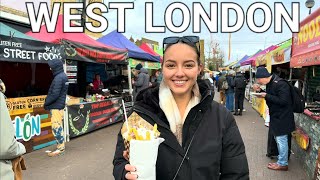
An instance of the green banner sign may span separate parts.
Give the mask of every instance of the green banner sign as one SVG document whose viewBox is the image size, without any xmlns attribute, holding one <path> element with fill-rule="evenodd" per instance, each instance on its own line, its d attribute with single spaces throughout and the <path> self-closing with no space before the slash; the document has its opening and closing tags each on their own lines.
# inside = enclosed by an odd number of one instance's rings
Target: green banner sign
<svg viewBox="0 0 320 180">
<path fill-rule="evenodd" d="M 161 67 L 161 63 L 155 62 L 142 61 L 133 59 L 129 59 L 129 63 L 130 67 L 135 68 L 136 65 L 140 63 L 141 64 L 142 64 L 145 69 L 160 69 Z"/>
</svg>

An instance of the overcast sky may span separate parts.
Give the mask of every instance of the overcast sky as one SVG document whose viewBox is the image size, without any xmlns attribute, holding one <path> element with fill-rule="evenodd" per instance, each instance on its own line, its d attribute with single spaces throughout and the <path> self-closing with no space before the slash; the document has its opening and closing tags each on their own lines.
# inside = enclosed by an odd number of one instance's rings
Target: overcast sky
<svg viewBox="0 0 320 180">
<path fill-rule="evenodd" d="M 172 33 L 168 30 L 164 33 L 145 33 L 145 2 L 154 2 L 154 25 L 165 25 L 164 18 L 165 10 L 169 4 L 176 1 L 162 0 L 152 0 L 147 1 L 139 0 L 134 0 L 134 10 L 127 10 L 126 19 L 126 29 L 125 36 L 129 38 L 132 36 L 135 39 L 144 37 L 158 41 L 161 45 L 163 38 L 167 36 L 198 35 L 201 39 L 205 39 L 205 52 L 208 57 L 209 45 L 211 39 L 214 41 L 219 43 L 221 48 L 227 57 L 228 51 L 228 34 L 220 33 L 220 28 L 218 28 L 218 33 L 210 33 L 206 26 L 202 22 L 201 33 L 192 33 L 192 23 L 185 33 Z M 232 43 L 231 58 L 230 62 L 241 58 L 245 55 L 251 55 L 260 49 L 264 49 L 271 45 L 279 43 L 292 37 L 292 33 L 286 24 L 284 24 L 284 29 L 283 33 L 274 33 L 274 22 L 272 22 L 272 26 L 266 33 L 255 33 L 250 30 L 245 23 L 241 30 L 235 33 L 232 33 Z M 308 9 L 305 5 L 305 1 L 294 1 L 286 0 L 282 1 L 272 0 L 263 0 L 260 2 L 264 2 L 269 5 L 273 13 L 274 10 L 274 2 L 282 2 L 290 14 L 291 12 L 291 2 L 300 2 L 300 22 L 308 15 Z M 218 1 L 218 27 L 220 27 L 220 2 L 235 2 L 239 4 L 245 12 L 251 4 L 258 1 L 248 0 L 226 1 Z M 114 10 L 106 14 L 106 16 L 109 22 L 109 27 L 105 33 L 108 33 L 117 28 L 116 22 L 116 11 Z M 182 21 L 182 14 L 177 9 L 174 14 L 174 21 L 178 26 Z M 258 10 L 256 13 L 256 23 L 261 25 L 264 20 L 262 11 Z M 209 13 L 210 0 L 203 0 L 200 1 L 205 9 Z M 192 13 L 192 3 L 198 1 L 185 0 L 181 2 L 186 4 Z M 230 23 L 235 22 L 234 13 L 230 12 Z M 316 0 L 316 3 L 312 10 L 313 11 L 320 7 L 320 2 Z M 107 2 L 116 2 L 114 1 L 104 1 Z"/>
<path fill-rule="evenodd" d="M 219 0 L 218 3 L 218 33 L 211 33 L 202 21 L 201 28 L 201 33 L 192 33 L 192 20 L 188 29 L 183 33 L 172 33 L 167 28 L 166 33 L 145 33 L 145 2 L 153 2 L 154 6 L 154 12 L 153 17 L 155 25 L 165 26 L 164 17 L 166 8 L 172 3 L 179 1 L 165 0 L 104 0 L 104 3 L 113 2 L 134 2 L 134 9 L 127 10 L 126 13 L 125 31 L 124 35 L 128 38 L 132 36 L 135 40 L 143 37 L 158 41 L 162 46 L 162 38 L 169 36 L 198 35 L 200 38 L 205 40 L 205 54 L 208 56 L 210 41 L 216 42 L 220 44 L 220 47 L 225 53 L 226 58 L 228 54 L 228 33 L 220 33 L 220 20 L 221 16 L 220 2 L 235 2 L 239 4 L 246 13 L 249 6 L 258 1 L 250 0 L 224 1 Z M 244 26 L 238 32 L 232 33 L 231 57 L 230 62 L 234 61 L 241 58 L 245 55 L 251 55 L 260 49 L 264 49 L 270 46 L 291 38 L 292 34 L 285 22 L 283 33 L 274 33 L 274 21 L 271 27 L 266 33 L 255 33 L 250 30 L 245 22 Z M 295 1 L 285 0 L 281 1 L 277 0 L 262 0 L 259 2 L 264 2 L 269 5 L 274 15 L 274 2 L 282 2 L 290 14 L 291 12 L 291 2 L 300 2 L 300 22 L 308 16 L 308 9 L 305 5 L 305 0 Z M 0 5 L 3 5 L 25 11 L 24 2 L 35 2 L 35 6 L 38 6 L 39 1 L 46 2 L 50 2 L 50 0 L 0 0 Z M 103 33 L 106 34 L 117 28 L 117 10 L 109 10 L 109 12 L 103 15 L 108 19 L 109 25 L 108 29 Z M 257 10 L 255 14 L 255 20 L 258 25 L 262 25 L 265 16 L 261 10 Z M 182 23 L 182 13 L 177 9 L 174 13 L 173 20 L 174 24 L 179 25 Z M 201 0 L 200 2 L 209 15 L 210 10 L 210 0 Z M 192 3 L 198 1 L 185 0 L 183 1 L 189 8 L 192 15 Z M 231 11 L 230 16 L 230 25 L 236 22 L 235 13 Z M 320 2 L 316 0 L 315 6 L 311 9 L 314 11 L 320 7 Z"/>
</svg>

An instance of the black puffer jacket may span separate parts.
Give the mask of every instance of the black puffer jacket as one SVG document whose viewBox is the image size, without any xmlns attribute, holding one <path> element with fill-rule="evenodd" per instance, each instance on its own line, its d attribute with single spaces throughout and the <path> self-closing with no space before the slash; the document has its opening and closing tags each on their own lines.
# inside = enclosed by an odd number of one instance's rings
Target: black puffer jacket
<svg viewBox="0 0 320 180">
<path fill-rule="evenodd" d="M 244 91 L 246 87 L 247 81 L 244 76 L 240 73 L 237 73 L 237 74 L 235 78 L 235 91 Z"/>
<path fill-rule="evenodd" d="M 52 71 L 54 78 L 50 86 L 45 102 L 44 107 L 46 110 L 57 109 L 64 109 L 68 87 L 68 79 L 63 69 L 63 64 L 61 60 L 55 59 L 51 61 L 48 61 L 48 65 L 49 65 Z"/>
<path fill-rule="evenodd" d="M 231 113 L 222 106 L 214 101 L 205 83 L 198 83 L 202 95 L 202 99 L 200 103 L 190 110 L 183 126 L 183 136 L 182 147 L 178 142 L 175 136 L 171 131 L 166 117 L 159 105 L 159 91 L 158 87 L 145 89 L 144 92 L 138 95 L 136 104 L 134 106 L 134 111 L 152 125 L 158 123 L 158 129 L 165 140 L 159 147 L 156 169 L 157 180 L 172 180 L 180 164 L 193 137 L 194 137 L 188 153 L 176 179 L 179 180 L 219 180 L 217 179 L 240 180 L 249 179 L 249 173 L 245 149 L 242 139 L 235 121 Z M 119 132 L 114 161 L 113 160 L 114 168 L 113 174 L 116 180 L 123 180 L 126 173 L 124 167 L 128 162 L 123 158 L 124 144 L 121 134 Z"/>
<path fill-rule="evenodd" d="M 270 125 L 269 127 L 275 136 L 285 135 L 290 133 L 295 130 L 294 113 L 293 115 L 292 98 L 290 92 L 290 88 L 288 84 L 283 80 L 276 75 L 273 75 L 271 81 L 267 84 L 266 88 L 266 92 L 267 94 L 265 98 L 267 104 L 269 108 L 270 120 Z"/>
</svg>

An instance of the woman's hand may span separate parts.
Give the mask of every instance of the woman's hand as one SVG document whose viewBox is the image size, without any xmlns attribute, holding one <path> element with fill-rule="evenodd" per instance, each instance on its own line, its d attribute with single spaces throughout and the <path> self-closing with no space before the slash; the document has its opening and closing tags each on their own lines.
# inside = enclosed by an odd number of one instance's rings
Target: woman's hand
<svg viewBox="0 0 320 180">
<path fill-rule="evenodd" d="M 128 171 L 125 176 L 126 179 L 129 180 L 134 180 L 138 179 L 138 175 L 137 174 L 133 174 L 135 171 L 136 173 L 136 167 L 129 164 L 126 164 L 125 166 L 125 170 Z"/>
</svg>

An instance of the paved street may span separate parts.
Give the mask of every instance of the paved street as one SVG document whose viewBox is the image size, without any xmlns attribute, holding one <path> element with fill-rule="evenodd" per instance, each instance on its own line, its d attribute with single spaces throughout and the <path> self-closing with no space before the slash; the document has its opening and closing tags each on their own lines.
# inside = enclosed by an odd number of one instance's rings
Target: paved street
<svg viewBox="0 0 320 180">
<path fill-rule="evenodd" d="M 63 156 L 51 158 L 47 157 L 45 153 L 47 149 L 53 150 L 54 146 L 36 151 L 25 155 L 28 170 L 23 174 L 25 180 L 41 180 L 45 179 L 50 180 L 91 180 L 100 179 L 112 180 L 112 162 L 116 140 L 116 135 L 120 129 L 121 123 L 116 124 L 72 140 L 67 145 L 66 154 Z M 267 129 L 264 125 L 263 119 L 252 109 L 250 104 L 246 101 L 245 102 L 246 111 L 242 117 L 237 116 L 236 119 L 246 146 L 246 153 L 248 158 L 250 169 L 250 179 L 255 180 L 306 180 L 306 176 L 294 154 L 291 157 L 289 164 L 289 172 L 280 172 L 267 169 L 267 165 L 271 160 L 265 156 L 266 152 L 267 133 Z"/>
</svg>

